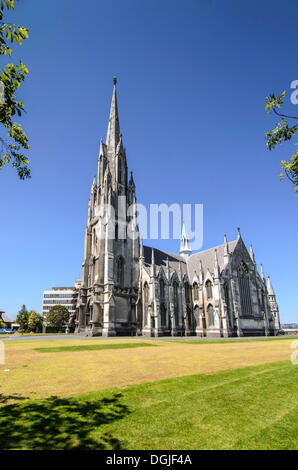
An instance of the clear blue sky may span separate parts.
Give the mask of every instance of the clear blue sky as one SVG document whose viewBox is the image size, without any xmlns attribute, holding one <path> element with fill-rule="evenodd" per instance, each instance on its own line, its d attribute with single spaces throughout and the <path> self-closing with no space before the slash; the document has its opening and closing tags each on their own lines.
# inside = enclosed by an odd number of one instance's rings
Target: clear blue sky
<svg viewBox="0 0 298 470">
<path fill-rule="evenodd" d="M 266 152 L 264 134 L 276 121 L 264 113 L 264 98 L 271 92 L 287 90 L 286 111 L 298 114 L 298 107 L 290 103 L 290 82 L 298 78 L 297 57 L 297 28 L 298 6 L 293 1 L 253 0 L 249 2 L 209 0 L 88 0 L 55 0 L 50 1 L 20 0 L 9 20 L 30 27 L 30 37 L 21 48 L 15 48 L 13 60 L 23 59 L 31 72 L 18 95 L 26 103 L 27 114 L 20 120 L 30 139 L 32 180 L 20 182 L 12 169 L 5 169 L 0 175 L 0 216 L 1 236 L 0 305 L 12 319 L 24 302 L 29 309 L 41 310 L 42 290 L 72 284 L 81 274 L 84 230 L 91 182 L 96 170 L 100 136 L 105 137 L 112 90 L 112 76 L 118 76 L 118 98 L 120 121 L 129 166 L 134 172 L 138 201 L 144 203 L 204 203 L 204 249 L 222 243 L 225 232 L 230 240 L 236 239 L 236 227 L 240 225 L 244 242 L 253 244 L 257 263 L 263 263 L 266 275 L 270 273 L 280 307 L 281 321 L 298 321 L 297 292 L 297 265 L 298 199 L 289 183 L 279 181 L 280 161 L 293 152 L 293 144 L 284 145 L 274 152 Z M 164 241 L 155 241 L 155 247 L 178 252 L 179 244 L 176 240 Z"/>
</svg>

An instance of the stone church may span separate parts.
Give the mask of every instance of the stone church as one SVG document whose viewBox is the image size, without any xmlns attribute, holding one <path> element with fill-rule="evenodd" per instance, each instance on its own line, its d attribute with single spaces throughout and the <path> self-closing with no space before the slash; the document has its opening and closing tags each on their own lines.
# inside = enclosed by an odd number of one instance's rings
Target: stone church
<svg viewBox="0 0 298 470">
<path fill-rule="evenodd" d="M 78 293 L 76 313 L 69 323 L 75 323 L 75 333 L 96 336 L 138 335 L 149 336 L 186 336 L 190 335 L 215 337 L 275 335 L 280 327 L 278 307 L 270 276 L 266 285 L 262 264 L 259 275 L 252 247 L 248 251 L 242 239 L 239 227 L 237 239 L 229 242 L 225 236 L 221 245 L 204 251 L 192 253 L 184 224 L 179 255 L 144 246 L 140 239 L 136 210 L 136 190 L 132 174 L 128 177 L 126 153 L 120 131 L 115 77 L 106 141 L 101 140 L 98 162 L 98 170 L 91 187 L 85 236 L 82 277 Z"/>
</svg>

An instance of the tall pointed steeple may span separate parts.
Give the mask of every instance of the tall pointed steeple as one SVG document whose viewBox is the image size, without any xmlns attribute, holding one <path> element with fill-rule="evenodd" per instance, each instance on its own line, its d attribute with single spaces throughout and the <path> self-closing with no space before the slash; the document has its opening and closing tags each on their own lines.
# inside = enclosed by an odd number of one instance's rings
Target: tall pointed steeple
<svg viewBox="0 0 298 470">
<path fill-rule="evenodd" d="M 184 221 L 183 222 L 182 232 L 181 236 L 180 255 L 184 257 L 184 258 L 188 258 L 192 253 L 192 251 L 189 245 L 189 240 L 188 236 L 186 232 L 186 229 Z"/>
<path fill-rule="evenodd" d="M 113 80 L 114 82 L 114 86 L 111 105 L 110 112 L 109 121 L 106 139 L 106 145 L 109 152 L 115 153 L 120 139 L 120 129 L 118 111 L 117 99 L 116 86 L 117 80 L 115 76 Z"/>
</svg>

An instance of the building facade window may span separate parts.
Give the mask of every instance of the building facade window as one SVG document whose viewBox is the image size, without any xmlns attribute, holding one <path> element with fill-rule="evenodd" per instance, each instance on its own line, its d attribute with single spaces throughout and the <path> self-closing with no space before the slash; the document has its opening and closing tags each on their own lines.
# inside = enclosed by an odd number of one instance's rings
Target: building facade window
<svg viewBox="0 0 298 470">
<path fill-rule="evenodd" d="M 159 283 L 160 291 L 160 299 L 163 300 L 164 300 L 165 296 L 165 284 L 163 279 L 160 279 Z"/>
<path fill-rule="evenodd" d="M 117 283 L 119 286 L 123 286 L 124 282 L 124 261 L 122 257 L 120 256 L 117 261 Z"/>
<path fill-rule="evenodd" d="M 188 282 L 185 282 L 184 284 L 185 296 L 185 300 L 187 304 L 190 303 L 190 287 Z"/>
<path fill-rule="evenodd" d="M 214 313 L 213 306 L 210 304 L 207 309 L 208 325 L 209 326 L 214 326 Z"/>
<path fill-rule="evenodd" d="M 161 326 L 166 326 L 166 308 L 164 303 L 162 303 L 160 307 L 161 321 Z"/>
<path fill-rule="evenodd" d="M 252 313 L 251 299 L 250 288 L 249 272 L 247 267 L 245 263 L 241 261 L 238 268 L 238 278 L 239 284 L 240 298 L 241 310 L 243 315 L 251 315 Z"/>
<path fill-rule="evenodd" d="M 177 327 L 178 323 L 178 285 L 176 281 L 175 280 L 173 284 L 173 288 L 174 306 L 174 312 L 176 324 Z"/>
<path fill-rule="evenodd" d="M 199 295 L 198 284 L 196 283 L 194 283 L 193 286 L 194 300 L 198 300 L 199 299 Z"/>
<path fill-rule="evenodd" d="M 144 287 L 144 304 L 147 305 L 148 305 L 149 301 L 149 287 L 147 282 L 145 282 Z"/>
<path fill-rule="evenodd" d="M 209 299 L 212 298 L 212 284 L 210 280 L 208 280 L 205 285 L 207 294 L 207 298 Z"/>
</svg>

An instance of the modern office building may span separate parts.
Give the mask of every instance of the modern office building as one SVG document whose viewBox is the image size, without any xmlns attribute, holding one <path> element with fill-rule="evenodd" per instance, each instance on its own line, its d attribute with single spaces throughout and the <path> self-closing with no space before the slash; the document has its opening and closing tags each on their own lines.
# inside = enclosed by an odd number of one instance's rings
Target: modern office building
<svg viewBox="0 0 298 470">
<path fill-rule="evenodd" d="M 53 306 L 57 305 L 61 305 L 67 308 L 70 315 L 74 314 L 76 306 L 78 292 L 78 288 L 80 284 L 80 281 L 75 281 L 75 287 L 53 287 L 52 290 L 47 290 L 43 292 L 42 307 L 42 313 L 43 317 L 46 317 L 48 312 Z"/>
</svg>

